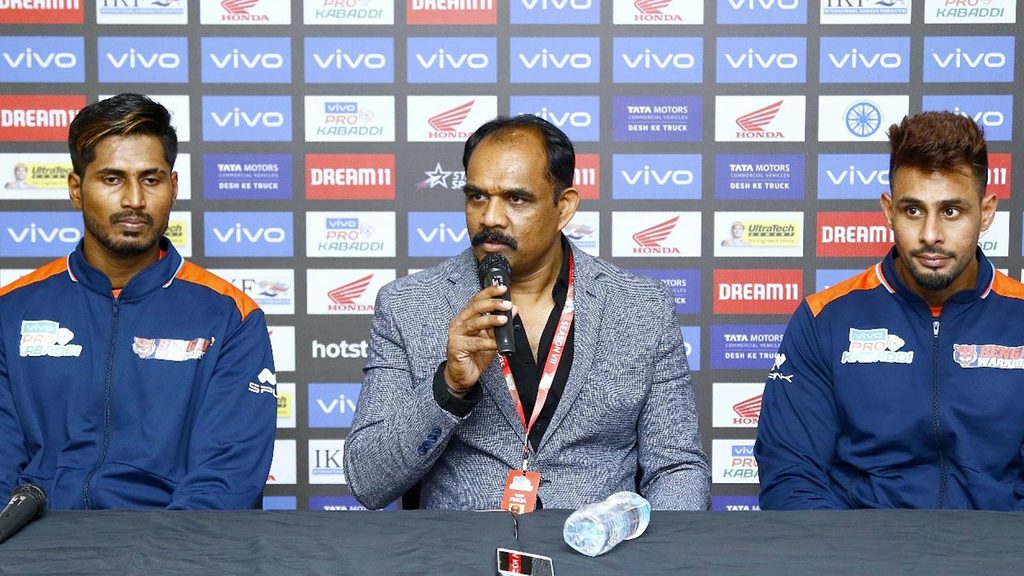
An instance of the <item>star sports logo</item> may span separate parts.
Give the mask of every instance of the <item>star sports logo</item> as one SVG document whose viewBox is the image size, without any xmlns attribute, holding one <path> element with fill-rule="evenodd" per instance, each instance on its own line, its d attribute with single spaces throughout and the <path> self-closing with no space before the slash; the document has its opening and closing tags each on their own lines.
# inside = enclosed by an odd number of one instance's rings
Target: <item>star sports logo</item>
<svg viewBox="0 0 1024 576">
<path fill-rule="evenodd" d="M 451 138 L 456 137 L 461 138 L 468 137 L 468 134 L 456 130 L 466 119 L 472 109 L 475 101 L 471 100 L 466 103 L 431 117 L 428 119 L 428 123 L 435 131 L 430 134 L 431 137 Z"/>
<path fill-rule="evenodd" d="M 634 254 L 675 254 L 679 253 L 679 248 L 662 246 L 662 244 L 672 233 L 680 216 L 676 216 L 661 223 L 634 233 L 632 237 L 637 246 L 633 250 Z"/>
<path fill-rule="evenodd" d="M 328 292 L 328 297 L 336 304 L 340 306 L 347 305 L 356 305 L 356 299 L 361 297 L 365 292 L 373 277 L 373 273 L 343 285 Z"/>
<path fill-rule="evenodd" d="M 782 138 L 783 134 L 778 131 L 768 131 L 764 128 L 775 119 L 779 112 L 783 103 L 783 99 L 744 115 L 737 118 L 736 123 L 742 130 L 736 133 L 736 138 L 753 139 L 769 139 Z"/>
<path fill-rule="evenodd" d="M 465 172 L 462 170 L 457 170 L 451 171 L 445 170 L 441 163 L 437 162 L 435 168 L 429 171 L 423 171 L 426 178 L 416 184 L 417 189 L 432 189 L 436 187 L 440 187 L 444 189 L 461 189 L 465 184 Z"/>
<path fill-rule="evenodd" d="M 734 412 L 741 418 L 748 418 L 757 419 L 761 410 L 763 394 L 761 394 L 738 403 L 732 407 Z"/>
</svg>

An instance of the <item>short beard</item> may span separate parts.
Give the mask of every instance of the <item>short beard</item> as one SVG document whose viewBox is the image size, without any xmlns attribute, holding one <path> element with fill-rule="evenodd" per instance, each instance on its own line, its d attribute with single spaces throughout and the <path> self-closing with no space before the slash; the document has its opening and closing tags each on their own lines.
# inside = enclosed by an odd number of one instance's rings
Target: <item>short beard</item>
<svg viewBox="0 0 1024 576">
<path fill-rule="evenodd" d="M 954 256 L 951 254 L 943 251 L 927 250 L 918 250 L 911 253 L 910 256 L 904 259 L 904 264 L 911 274 L 915 281 L 921 288 L 931 291 L 940 291 L 949 287 L 964 272 L 970 261 L 958 262 L 959 267 L 952 270 L 947 273 L 940 273 L 924 272 L 915 267 L 912 258 L 916 256 L 928 253 L 937 253 L 944 256 Z"/>
<path fill-rule="evenodd" d="M 137 234 L 123 238 L 117 238 L 103 233 L 102 228 L 94 218 L 87 216 L 83 218 L 85 227 L 101 246 L 110 252 L 119 256 L 129 257 L 136 256 L 146 253 L 156 245 L 167 230 L 168 220 L 163 221 L 149 240 L 143 240 L 141 234 Z M 144 213 L 138 214 L 128 211 L 114 214 L 110 218 L 110 224 L 115 224 L 118 220 L 131 215 L 139 216 L 146 219 L 148 224 L 153 225 L 152 217 Z"/>
</svg>

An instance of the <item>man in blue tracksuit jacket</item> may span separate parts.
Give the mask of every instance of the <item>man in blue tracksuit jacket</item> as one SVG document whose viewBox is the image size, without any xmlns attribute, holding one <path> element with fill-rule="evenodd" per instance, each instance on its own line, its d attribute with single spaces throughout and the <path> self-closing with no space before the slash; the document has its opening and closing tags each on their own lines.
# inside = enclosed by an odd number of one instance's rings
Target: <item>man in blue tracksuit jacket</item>
<svg viewBox="0 0 1024 576">
<path fill-rule="evenodd" d="M 68 177 L 71 202 L 83 211 L 85 234 L 75 251 L 0 289 L 0 494 L 8 494 L 19 484 L 34 483 L 47 494 L 49 508 L 123 508 L 234 509 L 258 507 L 272 458 L 276 413 L 276 382 L 265 318 L 254 302 L 231 284 L 186 261 L 163 236 L 178 187 L 172 168 L 178 143 L 166 109 L 141 95 L 123 94 L 84 108 L 72 124 L 69 138 L 74 172 Z"/>
<path fill-rule="evenodd" d="M 997 197 L 986 194 L 987 151 L 980 129 L 969 119 L 948 112 L 930 112 L 907 118 L 891 128 L 890 192 L 880 200 L 896 243 L 882 262 L 855 277 L 807 298 L 798 308 L 787 329 L 766 384 L 755 449 L 761 487 L 760 500 L 762 509 L 953 508 L 1009 510 L 1024 508 L 1024 330 L 1024 285 L 997 271 L 977 246 L 980 234 L 988 229 L 996 212 Z"/>
</svg>

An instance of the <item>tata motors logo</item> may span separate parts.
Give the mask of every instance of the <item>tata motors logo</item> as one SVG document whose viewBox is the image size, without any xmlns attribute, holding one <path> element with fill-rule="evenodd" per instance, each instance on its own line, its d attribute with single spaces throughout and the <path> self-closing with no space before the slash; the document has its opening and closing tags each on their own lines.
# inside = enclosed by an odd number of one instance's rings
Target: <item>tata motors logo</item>
<svg viewBox="0 0 1024 576">
<path fill-rule="evenodd" d="M 408 141 L 416 142 L 463 142 L 481 125 L 493 118 L 497 113 L 497 101 L 495 96 L 409 96 L 407 101 L 408 119 Z"/>
<path fill-rule="evenodd" d="M 309 84 L 334 83 L 367 84 L 394 83 L 394 37 L 305 37 L 304 42 L 304 66 L 305 82 Z"/>
<path fill-rule="evenodd" d="M 600 83 L 600 37 L 575 37 L 567 38 L 545 37 L 512 37 L 510 41 L 510 55 L 509 74 L 511 83 Z"/>
<path fill-rule="evenodd" d="M 613 158 L 613 197 L 617 199 L 660 199 L 664 200 L 683 199 L 700 199 L 702 182 L 701 154 L 615 154 Z"/>
<path fill-rule="evenodd" d="M 890 184 L 889 175 L 889 154 L 819 154 L 818 159 L 818 199 L 840 199 L 877 200 L 882 192 L 888 192 Z"/>
<path fill-rule="evenodd" d="M 806 37 L 744 37 L 721 37 L 717 39 L 716 70 L 716 80 L 720 83 L 802 83 L 806 81 Z"/>
<path fill-rule="evenodd" d="M 711 327 L 711 368 L 734 370 L 741 369 L 760 370 L 766 373 L 776 360 L 778 348 L 781 343 L 786 325 L 760 325 L 714 324 Z"/>
<path fill-rule="evenodd" d="M 309 428 L 346 428 L 351 426 L 361 387 L 360 383 L 310 383 L 308 387 L 309 407 Z"/>
<path fill-rule="evenodd" d="M 642 212 L 612 212 L 613 238 L 613 257 L 700 257 L 701 219 L 699 213 Z"/>
<path fill-rule="evenodd" d="M 284 200 L 292 198 L 292 156 L 288 154 L 207 154 L 203 156 L 204 199 L 235 199 Z"/>
<path fill-rule="evenodd" d="M 280 37 L 235 37 L 203 37 L 201 41 L 202 63 L 202 81 L 209 83 L 291 83 L 291 39 Z"/>
<path fill-rule="evenodd" d="M 885 255 L 894 243 L 893 231 L 888 227 L 884 214 L 877 210 L 869 212 L 817 212 L 817 223 L 816 255 L 820 257 L 880 257 Z"/>
<path fill-rule="evenodd" d="M 756 428 L 758 423 L 762 404 L 762 397 L 764 389 L 764 383 L 721 383 L 715 382 L 713 386 L 713 427 L 718 428 Z"/>
<path fill-rule="evenodd" d="M 700 141 L 702 137 L 702 101 L 700 96 L 616 96 L 613 100 L 613 138 L 617 141 L 654 141 L 663 142 Z"/>
<path fill-rule="evenodd" d="M 525 114 L 533 114 L 548 121 L 561 129 L 575 142 L 595 142 L 600 140 L 601 109 L 599 96 L 530 96 L 510 96 L 510 107 L 512 115 Z"/>
<path fill-rule="evenodd" d="M 493 37 L 426 37 L 422 38 L 409 38 L 407 42 L 408 64 L 408 83 L 494 83 L 497 77 L 497 40 Z"/>
<path fill-rule="evenodd" d="M 697 269 L 648 269 L 631 269 L 630 272 L 643 276 L 653 277 L 661 281 L 665 286 L 671 290 L 675 304 L 675 314 L 699 314 L 701 307 L 701 296 L 700 283 L 701 271 Z"/>
<path fill-rule="evenodd" d="M 206 256 L 293 257 L 293 214 L 289 212 L 206 212 L 204 219 L 205 230 L 204 239 L 204 252 Z"/>
<path fill-rule="evenodd" d="M 176 83 L 188 83 L 188 37 L 99 37 L 97 41 L 98 47 L 98 71 L 99 81 L 103 83 L 126 82 Z"/>
<path fill-rule="evenodd" d="M 290 96 L 202 96 L 203 118 L 203 138 L 207 141 L 265 141 L 288 142 L 292 140 L 292 105 Z"/>
<path fill-rule="evenodd" d="M 617 25 L 700 25 L 704 23 L 703 3 L 686 0 L 618 0 L 613 3 L 613 23 Z"/>
<path fill-rule="evenodd" d="M 783 270 L 773 269 L 729 270 L 717 268 L 714 272 L 714 314 L 791 314 L 803 299 L 803 271 L 796 269 Z"/>
<path fill-rule="evenodd" d="M 596 0 L 510 0 L 510 24 L 539 24 L 543 25 L 558 24 L 600 24 L 600 1 Z"/>
<path fill-rule="evenodd" d="M 714 439 L 712 443 L 712 483 L 717 484 L 758 484 L 758 465 L 754 455 L 754 440 L 728 440 Z"/>
<path fill-rule="evenodd" d="M 347 315 L 372 315 L 374 311 L 374 303 L 378 290 L 395 278 L 395 271 L 391 269 L 354 269 L 334 270 L 312 269 L 307 271 L 307 313 L 313 315 L 332 315 L 336 314 Z"/>
<path fill-rule="evenodd" d="M 395 212 L 306 212 L 306 251 L 308 257 L 395 257 Z"/>
<path fill-rule="evenodd" d="M 70 122 L 85 105 L 85 97 L 81 95 L 64 95 L 58 96 L 36 95 L 0 95 L 0 142 L 9 141 L 30 141 L 34 142 L 51 141 L 66 141 Z"/>
<path fill-rule="evenodd" d="M 804 196 L 804 155 L 775 155 L 754 154 L 750 155 L 717 155 L 715 161 L 715 197 L 719 199 L 739 200 L 744 199 L 782 199 L 802 200 Z"/>
<path fill-rule="evenodd" d="M 0 212 L 0 257 L 55 257 L 64 256 L 74 250 L 83 233 L 82 215 L 78 212 Z"/>
<path fill-rule="evenodd" d="M 887 141 L 886 133 L 889 126 L 900 121 L 909 112 L 909 97 L 905 95 L 872 95 L 870 96 L 820 96 L 818 108 L 818 140 L 824 142 L 836 141 L 841 142 L 857 142 L 861 141 L 882 142 Z"/>
<path fill-rule="evenodd" d="M 440 1 L 434 0 L 409 0 L 406 5 L 406 15 L 407 23 L 411 25 L 493 25 L 497 23 L 497 0 Z"/>
<path fill-rule="evenodd" d="M 306 154 L 306 198 L 316 200 L 393 200 L 395 196 L 395 156 L 391 154 Z"/>
<path fill-rule="evenodd" d="M 456 255 L 470 246 L 465 216 L 464 212 L 409 212 L 408 217 L 408 244 L 410 257 L 447 257 Z"/>
<path fill-rule="evenodd" d="M 1014 82 L 1014 72 L 1015 37 L 1011 36 L 959 36 L 955 37 L 924 37 L 924 82 L 974 83 L 979 82 Z"/>
<path fill-rule="evenodd" d="M 18 83 L 80 83 L 84 81 L 84 41 L 82 37 L 62 36 L 6 36 L 0 38 L 0 76 L 5 82 Z"/>
<path fill-rule="evenodd" d="M 615 37 L 613 41 L 614 62 L 613 69 L 613 78 L 615 83 L 700 83 L 703 79 L 703 38 L 663 37 Z"/>
<path fill-rule="evenodd" d="M 882 37 L 821 37 L 820 80 L 824 83 L 905 83 L 909 81 L 910 73 L 910 37 Z"/>
<path fill-rule="evenodd" d="M 716 106 L 715 141 L 735 142 L 774 141 L 804 142 L 805 138 L 805 96 L 717 96 Z"/>
</svg>

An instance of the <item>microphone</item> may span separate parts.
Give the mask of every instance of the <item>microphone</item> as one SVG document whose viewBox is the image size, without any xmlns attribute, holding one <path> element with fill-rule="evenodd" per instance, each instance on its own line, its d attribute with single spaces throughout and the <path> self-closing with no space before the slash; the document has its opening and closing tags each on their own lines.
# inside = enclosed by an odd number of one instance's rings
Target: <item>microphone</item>
<svg viewBox="0 0 1024 576">
<path fill-rule="evenodd" d="M 509 287 L 511 274 L 510 266 L 508 261 L 501 253 L 488 253 L 478 265 L 478 271 L 482 288 L 494 285 L 501 285 Z M 501 311 L 494 314 L 503 314 L 507 319 L 506 324 L 494 327 L 494 332 L 498 347 L 498 352 L 502 354 L 513 354 L 515 350 L 515 345 L 511 311 Z M 507 289 L 501 297 L 505 300 L 510 300 L 510 291 Z"/>
<path fill-rule="evenodd" d="M 25 484 L 15 488 L 8 504 L 0 514 L 0 544 L 26 525 L 42 515 L 46 501 L 46 496 L 40 488 L 32 484 Z"/>
</svg>

